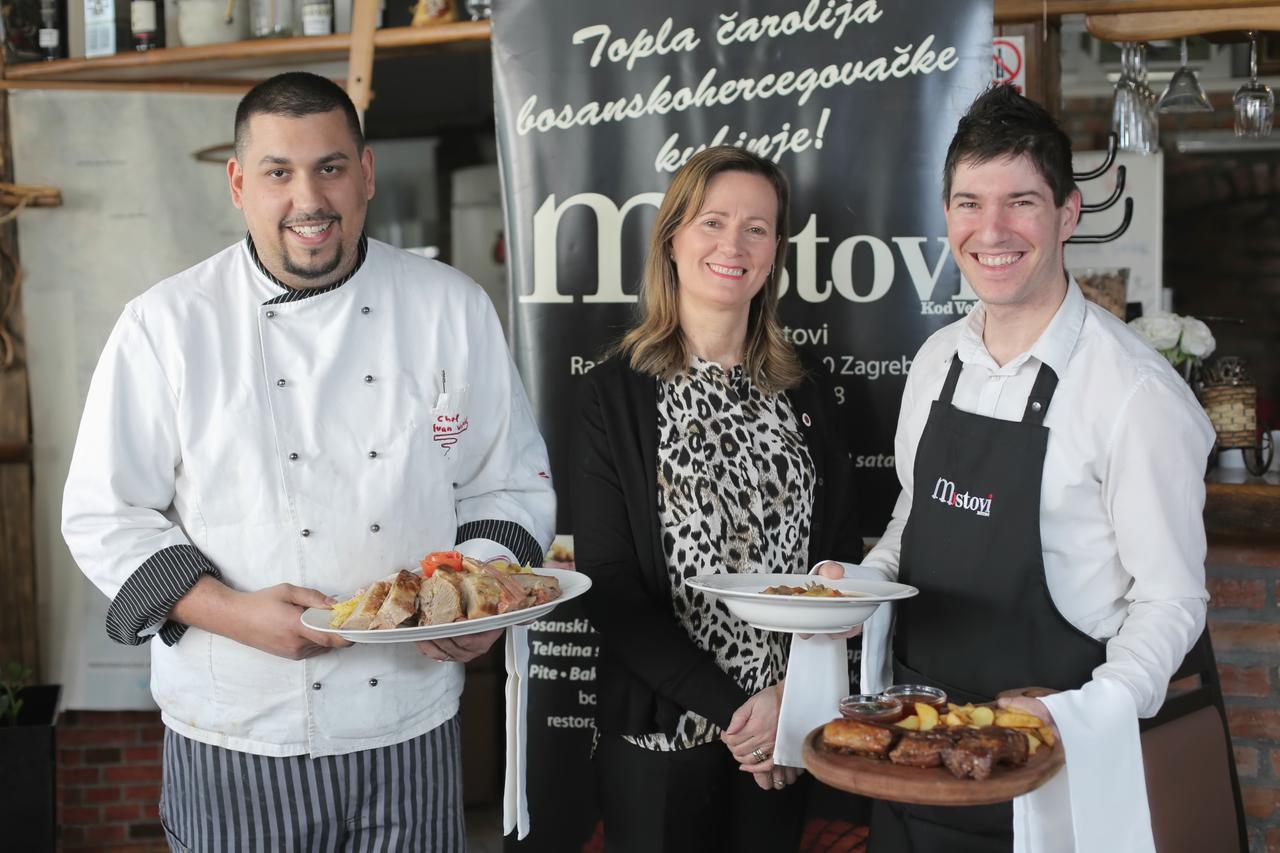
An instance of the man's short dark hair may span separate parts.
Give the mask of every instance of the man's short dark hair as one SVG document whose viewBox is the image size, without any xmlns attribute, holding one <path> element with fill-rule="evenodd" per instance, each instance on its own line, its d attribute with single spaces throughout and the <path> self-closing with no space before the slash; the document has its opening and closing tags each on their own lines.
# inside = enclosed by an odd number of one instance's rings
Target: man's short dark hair
<svg viewBox="0 0 1280 853">
<path fill-rule="evenodd" d="M 254 115 L 265 114 L 298 117 L 327 113 L 339 108 L 345 115 L 349 130 L 358 152 L 363 152 L 364 139 L 356 109 L 346 92 L 330 79 L 307 72 L 287 72 L 270 78 L 252 88 L 241 100 L 236 110 L 234 143 L 237 158 L 242 158 L 248 134 L 249 121 Z"/>
<path fill-rule="evenodd" d="M 978 165 L 997 159 L 1026 155 L 1051 189 L 1055 206 L 1061 207 L 1075 187 L 1070 140 L 1050 114 L 1042 106 L 1018 93 L 1009 85 L 994 85 L 977 98 L 960 121 L 947 153 L 944 166 L 943 201 L 949 205 L 951 187 L 956 169 L 961 163 Z"/>
</svg>

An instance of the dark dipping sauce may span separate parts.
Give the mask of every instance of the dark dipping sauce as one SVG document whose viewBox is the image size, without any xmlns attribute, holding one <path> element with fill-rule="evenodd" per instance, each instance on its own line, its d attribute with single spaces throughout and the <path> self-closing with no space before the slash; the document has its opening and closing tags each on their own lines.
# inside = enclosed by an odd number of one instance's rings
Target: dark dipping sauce
<svg viewBox="0 0 1280 853">
<path fill-rule="evenodd" d="M 946 711 L 948 698 L 946 693 L 938 688 L 913 685 L 902 685 L 889 688 L 882 696 L 895 699 L 902 703 L 906 716 L 914 712 L 914 705 L 918 703 L 932 706 L 937 710 Z"/>
<path fill-rule="evenodd" d="M 904 718 L 907 714 L 907 707 L 896 698 L 879 695 L 854 695 L 842 699 L 839 706 L 840 713 L 843 717 L 871 723 L 892 724 Z"/>
</svg>

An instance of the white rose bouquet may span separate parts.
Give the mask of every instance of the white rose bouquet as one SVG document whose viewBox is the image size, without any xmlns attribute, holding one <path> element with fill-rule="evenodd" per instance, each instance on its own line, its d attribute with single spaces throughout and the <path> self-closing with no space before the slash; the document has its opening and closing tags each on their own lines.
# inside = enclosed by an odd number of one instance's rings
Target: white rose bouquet
<svg viewBox="0 0 1280 853">
<path fill-rule="evenodd" d="M 1135 319 L 1128 324 L 1168 360 L 1174 368 L 1183 367 L 1187 371 L 1200 365 L 1204 359 L 1213 353 L 1217 344 L 1207 325 L 1198 319 L 1171 314 L 1156 314 Z"/>
</svg>

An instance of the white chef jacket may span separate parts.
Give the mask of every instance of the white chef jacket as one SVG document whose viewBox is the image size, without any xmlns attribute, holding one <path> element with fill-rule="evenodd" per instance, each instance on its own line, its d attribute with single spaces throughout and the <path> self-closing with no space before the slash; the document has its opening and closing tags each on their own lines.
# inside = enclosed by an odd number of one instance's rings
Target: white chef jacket
<svg viewBox="0 0 1280 853">
<path fill-rule="evenodd" d="M 933 334 L 920 349 L 908 374 L 895 439 L 895 465 L 902 490 L 884 535 L 862 563 L 896 579 L 903 532 L 912 506 L 915 454 L 933 401 L 938 399 L 953 353 L 964 363 L 952 403 L 961 410 L 1004 420 L 1020 421 L 1040 364 L 1048 364 L 1060 378 L 1044 423 L 1050 432 L 1042 477 L 1040 525 L 1047 586 L 1055 606 L 1072 625 L 1094 638 L 1107 640 L 1106 663 L 1094 670 L 1093 678 L 1114 678 L 1129 690 L 1141 717 L 1153 716 L 1163 703 L 1169 680 L 1204 628 L 1208 595 L 1205 587 L 1204 470 L 1216 434 L 1188 386 L 1159 354 L 1114 315 L 1085 299 L 1072 279 L 1065 298 L 1046 330 L 1029 350 L 999 367 L 982 344 L 985 312 L 980 302 L 970 314 Z"/>
<path fill-rule="evenodd" d="M 204 572 L 247 592 L 286 582 L 345 597 L 370 580 L 416 565 L 424 554 L 461 543 L 463 551 L 499 550 L 537 565 L 552 537 L 555 501 L 545 449 L 491 304 L 479 286 L 451 267 L 373 241 L 361 242 L 362 263 L 348 281 L 317 291 L 288 291 L 264 272 L 247 239 L 148 290 L 125 307 L 93 376 L 65 491 L 63 534 L 82 570 L 113 601 L 107 627 L 117 641 L 139 643 L 159 624 L 162 642 L 152 642 L 152 690 L 167 726 L 194 740 L 262 755 L 339 754 L 401 742 L 431 730 L 456 714 L 463 681 L 462 666 L 433 662 L 409 644 L 352 646 L 302 661 L 285 660 L 208 632 L 164 621 L 172 605 Z"/>
</svg>

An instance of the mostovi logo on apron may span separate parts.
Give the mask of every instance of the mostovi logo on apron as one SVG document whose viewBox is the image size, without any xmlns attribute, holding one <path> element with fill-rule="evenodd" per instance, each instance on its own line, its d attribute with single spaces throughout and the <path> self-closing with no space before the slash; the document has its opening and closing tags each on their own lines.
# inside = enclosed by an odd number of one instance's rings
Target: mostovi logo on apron
<svg viewBox="0 0 1280 853">
<path fill-rule="evenodd" d="M 932 498 L 949 506 L 972 511 L 979 517 L 990 517 L 993 501 L 993 494 L 989 494 L 984 498 L 965 492 L 961 493 L 957 492 L 955 483 L 940 476 L 936 482 Z"/>
</svg>

